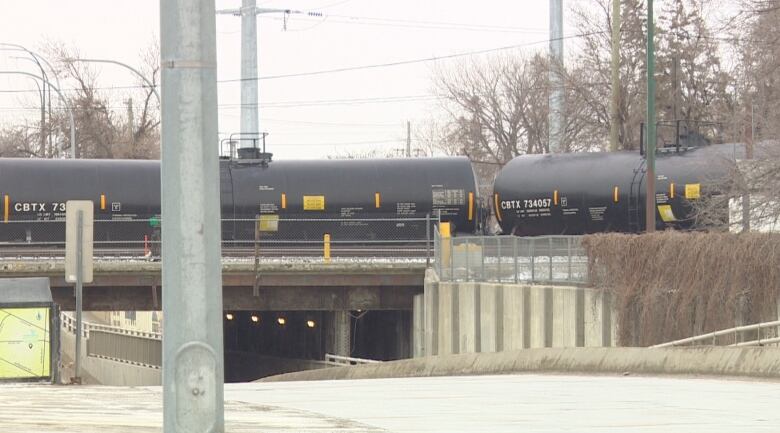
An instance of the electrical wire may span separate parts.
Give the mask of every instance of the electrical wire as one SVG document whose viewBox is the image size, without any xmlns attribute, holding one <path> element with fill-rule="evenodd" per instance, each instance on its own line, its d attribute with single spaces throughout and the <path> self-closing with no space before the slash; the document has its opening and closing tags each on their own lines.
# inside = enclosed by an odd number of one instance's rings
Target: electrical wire
<svg viewBox="0 0 780 433">
<path fill-rule="evenodd" d="M 239 83 L 245 81 L 256 81 L 289 78 L 303 77 L 344 72 L 402 66 L 411 64 L 432 62 L 463 57 L 472 56 L 515 49 L 544 43 L 548 43 L 552 40 L 564 40 L 600 34 L 609 33 L 604 31 L 592 31 L 594 32 L 583 33 L 551 39 L 539 40 L 531 42 L 498 47 L 444 55 L 373 64 L 344 67 L 303 72 L 255 77 L 217 80 L 218 83 Z"/>
</svg>

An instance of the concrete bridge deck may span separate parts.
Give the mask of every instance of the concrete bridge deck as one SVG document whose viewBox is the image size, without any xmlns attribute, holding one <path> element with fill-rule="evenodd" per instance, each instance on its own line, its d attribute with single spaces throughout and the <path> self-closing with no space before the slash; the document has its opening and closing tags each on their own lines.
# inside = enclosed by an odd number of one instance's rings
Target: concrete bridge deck
<svg viewBox="0 0 780 433">
<path fill-rule="evenodd" d="M 253 296 L 256 275 L 254 263 L 249 260 L 224 259 L 223 264 L 223 305 L 226 310 L 350 310 L 364 309 L 412 310 L 412 296 L 422 292 L 426 265 L 424 261 L 402 260 L 359 261 L 335 260 L 327 264 L 321 260 L 303 261 L 296 258 L 288 261 L 276 259 L 259 263 L 259 296 Z M 161 308 L 161 263 L 138 260 L 96 260 L 94 267 L 94 282 L 85 285 L 84 310 L 157 310 Z M 59 259 L 39 259 L 35 260 L 8 260 L 0 265 L 0 278 L 41 276 L 50 278 L 54 300 L 64 310 L 74 310 L 73 286 L 64 281 L 64 261 Z"/>
</svg>

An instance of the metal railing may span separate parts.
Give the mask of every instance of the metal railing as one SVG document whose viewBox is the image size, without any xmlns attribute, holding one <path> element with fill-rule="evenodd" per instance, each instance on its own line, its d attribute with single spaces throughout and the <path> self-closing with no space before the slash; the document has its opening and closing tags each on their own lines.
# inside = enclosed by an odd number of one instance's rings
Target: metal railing
<svg viewBox="0 0 780 433">
<path fill-rule="evenodd" d="M 418 217 L 400 217 L 378 214 L 371 218 L 356 218 L 346 215 L 342 218 L 321 218 L 308 215 L 284 215 L 274 221 L 274 231 L 265 231 L 261 218 L 222 219 L 223 256 L 253 256 L 257 254 L 266 257 L 292 256 L 305 257 L 322 257 L 328 248 L 332 257 L 408 257 L 430 260 L 432 253 L 432 235 L 436 221 L 429 215 Z M 108 220 L 95 218 L 93 244 L 96 256 L 137 257 L 158 257 L 160 251 L 161 221 L 157 219 Z M 60 258 L 64 256 L 65 236 L 65 219 L 49 220 L 12 220 L 0 223 L 0 255 L 7 257 L 43 257 Z"/>
<path fill-rule="evenodd" d="M 734 337 L 733 344 L 728 344 L 728 346 L 756 346 L 780 343 L 780 337 L 776 336 L 780 333 L 780 320 L 765 322 L 748 325 L 737 326 L 730 328 L 699 335 L 651 346 L 651 348 L 658 348 L 682 346 L 700 342 L 707 342 L 716 345 L 718 337 L 733 335 Z M 739 342 L 740 332 L 747 332 L 749 331 L 757 331 L 755 340 Z M 761 339 L 763 329 L 765 334 L 771 332 L 774 336 Z"/>
<path fill-rule="evenodd" d="M 82 334 L 86 341 L 86 352 L 87 356 L 111 360 L 118 362 L 158 369 L 162 366 L 162 333 L 137 331 L 116 327 L 91 323 L 82 321 Z M 68 314 L 62 312 L 61 321 L 63 329 L 72 334 L 76 332 L 76 320 Z"/>
<path fill-rule="evenodd" d="M 580 284 L 586 282 L 588 261 L 578 236 L 556 236 L 534 237 L 499 236 L 474 236 L 442 237 L 436 233 L 434 238 L 435 254 L 435 269 L 441 281 L 465 281 L 511 283 L 573 283 Z"/>
<path fill-rule="evenodd" d="M 374 364 L 381 363 L 382 361 L 359 358 L 349 357 L 325 353 L 324 362 L 331 365 L 338 366 L 360 365 L 363 364 Z"/>
</svg>

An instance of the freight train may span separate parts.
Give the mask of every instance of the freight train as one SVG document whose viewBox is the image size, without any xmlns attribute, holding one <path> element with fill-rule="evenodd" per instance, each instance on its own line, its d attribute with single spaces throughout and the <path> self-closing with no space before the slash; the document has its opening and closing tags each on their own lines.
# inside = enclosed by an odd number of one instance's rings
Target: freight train
<svg viewBox="0 0 780 433">
<path fill-rule="evenodd" d="M 454 235 L 481 233 L 490 208 L 480 206 L 476 178 L 467 157 L 409 159 L 268 161 L 250 158 L 220 160 L 220 202 L 223 238 L 227 241 L 253 241 L 257 219 L 266 216 L 279 218 L 278 232 L 263 233 L 264 240 L 321 241 L 325 232 L 335 240 L 397 240 L 424 239 L 431 228 L 425 218 L 450 222 Z M 640 232 L 645 230 L 645 158 L 636 152 L 523 155 L 512 160 L 499 171 L 489 202 L 502 233 L 523 236 L 562 234 L 570 235 L 603 232 Z M 0 159 L 0 196 L 3 212 L 0 224 L 0 244 L 63 242 L 63 221 L 66 200 L 94 200 L 96 242 L 134 242 L 159 236 L 160 198 L 160 165 L 158 161 Z M 742 153 L 741 145 L 709 145 L 699 147 L 659 151 L 656 166 L 656 229 L 693 227 L 692 203 L 714 192 L 715 184 L 726 177 Z"/>
<path fill-rule="evenodd" d="M 475 176 L 468 158 L 462 157 L 407 159 L 269 161 L 253 159 L 220 160 L 220 203 L 223 239 L 230 241 L 254 240 L 255 220 L 264 215 L 278 217 L 277 232 L 263 233 L 264 240 L 274 239 L 322 241 L 325 232 L 335 239 L 383 239 L 388 240 L 425 239 L 428 217 L 450 222 L 455 233 L 476 233 L 482 218 L 477 204 Z M 55 223 L 64 219 L 66 200 L 93 200 L 95 212 L 94 238 L 96 242 L 136 242 L 159 235 L 160 199 L 160 161 L 97 160 L 0 159 L 0 196 L 3 214 L 0 223 L 0 243 L 43 243 L 64 241 L 64 225 Z"/>
<path fill-rule="evenodd" d="M 501 169 L 495 181 L 491 204 L 502 233 L 523 236 L 552 235 L 573 235 L 603 232 L 641 232 L 645 230 L 646 188 L 646 159 L 637 152 L 619 152 L 528 155 L 516 157 Z M 689 229 L 695 224 L 692 215 L 694 201 L 717 192 L 717 185 L 729 176 L 733 169 L 735 160 L 743 156 L 743 145 L 719 144 L 683 149 L 671 148 L 658 151 L 656 161 L 656 229 L 674 228 Z M 724 209 L 726 219 L 728 209 Z"/>
</svg>

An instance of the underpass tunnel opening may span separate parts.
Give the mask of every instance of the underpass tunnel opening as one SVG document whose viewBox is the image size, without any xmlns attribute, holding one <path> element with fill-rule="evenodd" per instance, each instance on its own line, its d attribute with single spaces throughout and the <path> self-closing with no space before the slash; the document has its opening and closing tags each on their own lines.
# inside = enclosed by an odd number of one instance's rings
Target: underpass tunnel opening
<svg viewBox="0 0 780 433">
<path fill-rule="evenodd" d="M 407 358 L 411 356 L 411 311 L 393 310 L 354 310 L 350 311 L 224 311 L 223 318 L 225 361 L 225 381 L 230 382 L 249 381 L 276 374 L 309 369 L 326 367 L 326 355 L 332 355 L 381 361 Z"/>
</svg>

